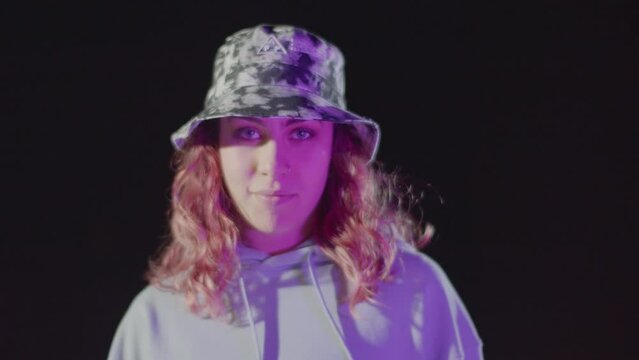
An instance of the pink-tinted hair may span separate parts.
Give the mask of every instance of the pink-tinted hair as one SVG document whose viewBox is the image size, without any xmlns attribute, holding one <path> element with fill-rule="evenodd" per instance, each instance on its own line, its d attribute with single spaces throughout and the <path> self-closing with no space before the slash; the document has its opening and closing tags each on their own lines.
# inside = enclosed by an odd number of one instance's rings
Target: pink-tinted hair
<svg viewBox="0 0 639 360">
<path fill-rule="evenodd" d="M 359 139 L 350 126 L 336 125 L 334 129 L 333 154 L 326 186 L 320 205 L 320 225 L 317 230 L 318 244 L 324 253 L 335 262 L 351 285 L 348 299 L 351 309 L 359 302 L 373 299 L 379 282 L 388 279 L 398 251 L 398 241 L 404 241 L 417 248 L 425 246 L 432 237 L 409 212 L 416 199 L 410 187 L 403 187 L 398 174 L 385 172 L 379 163 L 368 163 Z M 150 262 L 146 277 L 151 284 L 183 293 L 191 312 L 218 316 L 224 314 L 224 291 L 239 272 L 239 261 L 236 251 L 236 245 L 240 234 L 231 199 L 224 188 L 217 145 L 218 121 L 206 121 L 198 127 L 183 150 L 175 153 L 173 161 L 176 172 L 172 187 L 171 207 L 169 211 L 170 240 Z"/>
</svg>

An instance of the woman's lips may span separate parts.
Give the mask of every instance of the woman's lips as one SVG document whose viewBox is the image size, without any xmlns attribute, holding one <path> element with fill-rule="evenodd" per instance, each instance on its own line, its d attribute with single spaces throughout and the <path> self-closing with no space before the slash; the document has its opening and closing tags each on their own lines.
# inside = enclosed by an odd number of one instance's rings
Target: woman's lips
<svg viewBox="0 0 639 360">
<path fill-rule="evenodd" d="M 282 204 L 289 201 L 294 198 L 297 194 L 269 193 L 255 193 L 259 198 L 265 201 L 272 203 L 279 204 L 277 205 Z"/>
<path fill-rule="evenodd" d="M 264 195 L 267 196 L 283 196 L 296 195 L 292 193 L 287 193 L 283 191 L 267 190 L 264 190 L 260 191 L 253 191 L 254 194 Z"/>
</svg>

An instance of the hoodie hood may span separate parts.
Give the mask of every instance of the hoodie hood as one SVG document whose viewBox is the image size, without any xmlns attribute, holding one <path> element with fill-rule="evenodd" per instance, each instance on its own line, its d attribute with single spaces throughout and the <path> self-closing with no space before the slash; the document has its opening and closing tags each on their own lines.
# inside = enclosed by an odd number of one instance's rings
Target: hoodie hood
<svg viewBox="0 0 639 360">
<path fill-rule="evenodd" d="M 248 247 L 240 242 L 237 245 L 237 252 L 241 265 L 241 271 L 253 271 L 257 270 L 269 272 L 280 272 L 303 265 L 306 262 L 310 252 L 313 252 L 314 261 L 323 263 L 331 261 L 321 250 L 314 237 L 311 237 L 302 242 L 292 249 L 283 253 L 273 255 Z"/>
</svg>

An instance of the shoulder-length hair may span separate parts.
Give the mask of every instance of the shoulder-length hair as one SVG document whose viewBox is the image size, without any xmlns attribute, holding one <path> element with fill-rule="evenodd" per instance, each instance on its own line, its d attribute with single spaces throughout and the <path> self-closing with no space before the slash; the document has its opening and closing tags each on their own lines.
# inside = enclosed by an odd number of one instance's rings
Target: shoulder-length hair
<svg viewBox="0 0 639 360">
<path fill-rule="evenodd" d="M 410 212 L 416 198 L 411 186 L 404 186 L 397 173 L 386 173 L 379 162 L 369 163 L 360 141 L 351 126 L 335 124 L 334 130 L 332 158 L 325 190 L 320 202 L 320 220 L 316 236 L 319 247 L 342 271 L 350 285 L 348 299 L 350 308 L 362 301 L 373 301 L 378 288 L 378 282 L 391 278 L 391 269 L 398 252 L 398 241 L 403 241 L 416 248 L 421 248 L 430 241 L 432 233 L 426 227 L 423 232 L 421 224 Z M 223 181 L 218 148 L 219 121 L 205 121 L 195 130 L 183 150 L 175 152 L 172 162 L 175 172 L 171 195 L 171 205 L 168 213 L 170 232 L 169 240 L 150 261 L 146 277 L 151 284 L 184 294 L 190 310 L 195 313 L 202 313 L 216 317 L 225 313 L 224 292 L 239 272 L 239 261 L 236 251 L 236 245 L 240 235 L 237 216 Z"/>
</svg>

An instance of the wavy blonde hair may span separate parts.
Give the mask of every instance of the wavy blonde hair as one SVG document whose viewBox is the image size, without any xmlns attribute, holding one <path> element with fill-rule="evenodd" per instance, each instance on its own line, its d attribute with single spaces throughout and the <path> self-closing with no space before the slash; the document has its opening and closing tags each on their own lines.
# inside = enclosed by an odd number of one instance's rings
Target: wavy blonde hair
<svg viewBox="0 0 639 360">
<path fill-rule="evenodd" d="M 333 153 L 327 182 L 320 204 L 320 220 L 316 236 L 320 248 L 339 267 L 350 284 L 348 298 L 350 308 L 362 301 L 374 301 L 378 282 L 389 279 L 398 250 L 398 241 L 404 241 L 416 248 L 421 248 L 430 241 L 432 235 L 410 212 L 417 199 L 411 186 L 405 187 L 398 174 L 385 172 L 381 164 L 376 162 L 369 164 L 361 142 L 351 126 L 335 125 L 334 130 Z M 169 213 L 170 236 L 168 241 L 150 261 L 146 277 L 151 284 L 183 293 L 191 311 L 217 317 L 225 312 L 224 292 L 239 272 L 239 260 L 235 250 L 240 233 L 236 214 L 230 198 L 223 184 L 219 154 L 217 149 L 219 121 L 206 121 L 198 126 L 183 150 L 175 152 L 172 163 L 175 170 Z"/>
</svg>

